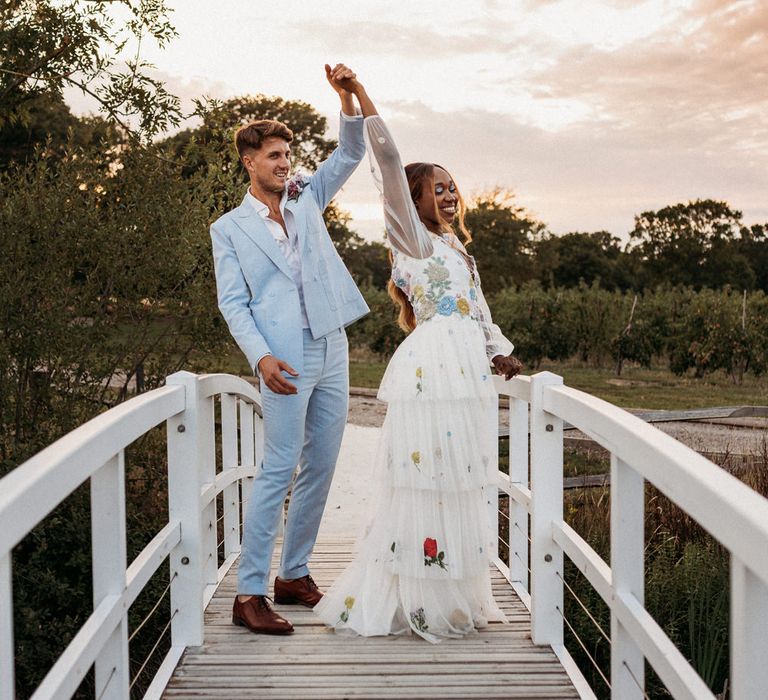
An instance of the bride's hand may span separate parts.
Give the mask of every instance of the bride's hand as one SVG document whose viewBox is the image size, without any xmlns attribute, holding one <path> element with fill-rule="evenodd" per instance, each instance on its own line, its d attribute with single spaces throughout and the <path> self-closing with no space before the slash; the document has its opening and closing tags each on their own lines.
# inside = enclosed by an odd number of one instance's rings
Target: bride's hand
<svg viewBox="0 0 768 700">
<path fill-rule="evenodd" d="M 356 74 L 344 64 L 336 64 L 332 69 L 329 64 L 325 64 L 326 77 L 331 86 L 340 94 L 346 92 L 355 93 L 360 84 L 357 80 Z"/>
<path fill-rule="evenodd" d="M 508 356 L 498 355 L 492 358 L 492 362 L 499 375 L 504 375 L 505 379 L 509 380 L 516 375 L 522 370 L 523 365 L 518 359 L 511 355 Z"/>
</svg>

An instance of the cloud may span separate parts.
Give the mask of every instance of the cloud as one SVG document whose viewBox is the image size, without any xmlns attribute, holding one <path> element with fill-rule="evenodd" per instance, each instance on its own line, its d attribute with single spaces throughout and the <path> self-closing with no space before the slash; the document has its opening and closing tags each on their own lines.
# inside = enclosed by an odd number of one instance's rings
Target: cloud
<svg viewBox="0 0 768 700">
<path fill-rule="evenodd" d="M 725 2 L 721 0 L 706 0 L 696 3 L 676 25 L 615 51 L 601 51 L 587 45 L 569 50 L 556 65 L 537 72 L 532 79 L 553 98 L 564 100 L 578 99 L 592 105 L 595 124 L 614 135 L 629 134 L 658 151 L 692 149 L 726 149 L 739 151 L 746 156 L 751 150 L 768 149 L 768 112 L 764 109 L 768 95 L 768 4 L 761 2 Z"/>
<path fill-rule="evenodd" d="M 404 162 L 423 160 L 440 162 L 449 169 L 464 193 L 487 191 L 497 185 L 516 191 L 518 203 L 531 211 L 555 232 L 608 230 L 626 239 L 636 213 L 700 197 L 724 199 L 745 212 L 745 222 L 768 221 L 768 206 L 764 198 L 768 187 L 768 158 L 764 155 L 751 164 L 726 148 L 660 150 L 651 131 L 642 140 L 635 135 L 607 134 L 588 123 L 554 133 L 523 124 L 509 116 L 480 109 L 444 113 L 417 102 L 384 103 L 380 109 L 397 142 Z M 375 196 L 366 165 L 360 167 L 341 195 L 341 203 L 355 214 L 356 205 L 367 205 Z M 365 235 L 379 235 L 381 223 L 370 219 L 370 208 L 365 208 L 366 220 L 353 222 Z"/>
</svg>

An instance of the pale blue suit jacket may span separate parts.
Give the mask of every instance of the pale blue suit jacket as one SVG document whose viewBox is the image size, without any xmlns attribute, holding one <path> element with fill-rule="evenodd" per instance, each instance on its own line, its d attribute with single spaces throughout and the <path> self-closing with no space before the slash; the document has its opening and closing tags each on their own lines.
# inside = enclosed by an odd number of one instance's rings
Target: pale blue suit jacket
<svg viewBox="0 0 768 700">
<path fill-rule="evenodd" d="M 233 336 L 254 370 L 262 357 L 269 353 L 289 364 L 301 374 L 303 367 L 303 325 L 298 291 L 285 258 L 269 230 L 252 205 L 245 199 L 240 206 L 217 219 L 211 226 L 211 232 L 219 308 Z M 310 178 L 297 201 L 288 200 L 284 206 L 294 214 L 301 258 L 304 302 L 312 336 L 317 339 L 352 323 L 370 310 L 335 248 L 322 218 L 323 210 L 353 172 L 365 154 L 363 117 L 341 119 L 339 145 Z"/>
</svg>

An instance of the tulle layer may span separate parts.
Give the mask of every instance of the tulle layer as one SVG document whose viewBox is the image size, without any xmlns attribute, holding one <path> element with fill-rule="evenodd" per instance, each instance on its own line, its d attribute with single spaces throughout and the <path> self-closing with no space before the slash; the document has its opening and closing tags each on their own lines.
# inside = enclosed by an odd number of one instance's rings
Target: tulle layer
<svg viewBox="0 0 768 700">
<path fill-rule="evenodd" d="M 497 429 L 498 417 L 497 398 L 495 394 L 491 397 L 454 399 L 441 401 L 418 399 L 407 402 L 390 402 L 382 430 L 376 461 L 376 476 L 383 488 L 390 487 L 403 490 L 451 492 L 472 490 L 496 483 L 497 459 Z"/>
<path fill-rule="evenodd" d="M 417 634 L 434 644 L 446 638 L 463 636 L 483 627 L 490 621 L 507 621 L 493 598 L 487 565 L 471 578 L 443 580 L 405 577 L 392 575 L 387 563 L 368 558 L 360 558 L 348 567 L 314 610 L 323 621 L 338 632 L 363 636 Z"/>
<path fill-rule="evenodd" d="M 463 492 L 446 492 L 392 489 L 382 493 L 376 518 L 367 527 L 357 547 L 357 558 L 370 560 L 379 565 L 389 575 L 416 579 L 435 580 L 441 582 L 472 577 L 487 567 L 494 542 L 489 518 L 492 506 L 491 489 L 479 489 Z"/>
<path fill-rule="evenodd" d="M 455 401 L 470 398 L 496 398 L 485 350 L 485 338 L 478 322 L 471 317 L 458 315 L 442 316 L 438 314 L 429 320 L 422 323 L 402 342 L 393 355 L 382 379 L 378 393 L 378 398 L 389 403 L 418 401 Z"/>
</svg>

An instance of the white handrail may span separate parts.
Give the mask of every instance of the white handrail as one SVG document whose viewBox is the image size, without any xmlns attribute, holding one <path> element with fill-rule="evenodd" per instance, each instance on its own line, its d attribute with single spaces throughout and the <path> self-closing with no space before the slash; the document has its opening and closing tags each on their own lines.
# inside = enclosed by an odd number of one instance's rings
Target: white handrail
<svg viewBox="0 0 768 700">
<path fill-rule="evenodd" d="M 647 479 L 693 517 L 732 552 L 732 687 L 735 700 L 768 696 L 768 664 L 759 662 L 764 657 L 768 614 L 768 501 L 697 453 L 617 407 L 561 384 L 561 378 L 546 372 L 531 377 L 493 378 L 498 393 L 509 397 L 510 437 L 510 474 L 498 474 L 498 489 L 510 496 L 510 566 L 498 563 L 532 611 L 532 636 L 535 642 L 552 646 L 584 698 L 593 695 L 563 645 L 563 558 L 568 555 L 612 610 L 612 697 L 628 700 L 643 697 L 643 662 L 647 659 L 676 698 L 712 698 L 711 693 L 643 606 L 642 557 L 643 479 Z M 14 695 L 11 575 L 11 549 L 78 486 L 91 477 L 94 521 L 94 611 L 41 684 L 35 697 L 61 697 L 73 693 L 91 662 L 96 662 L 97 693 L 105 698 L 127 698 L 127 609 L 166 559 L 171 569 L 172 645 L 146 696 L 158 698 L 186 646 L 203 643 L 203 607 L 239 551 L 239 508 L 245 507 L 264 450 L 259 391 L 243 379 L 221 374 L 198 376 L 182 371 L 168 378 L 166 386 L 130 400 L 75 430 L 0 480 L 0 696 Z M 612 452 L 611 567 L 562 519 L 562 425 L 567 420 Z M 168 427 L 169 521 L 129 566 L 125 560 L 123 449 L 163 421 Z M 222 469 L 217 473 L 213 400 L 221 396 Z M 224 563 L 218 566 L 216 495 L 223 493 Z M 110 522 L 106 532 L 97 532 L 101 521 Z M 110 566 L 99 570 L 100 557 Z"/>
<path fill-rule="evenodd" d="M 571 423 L 629 465 L 685 511 L 733 553 L 748 562 L 764 582 L 768 583 L 768 556 L 765 549 L 768 544 L 768 501 L 744 483 L 687 446 L 637 417 L 605 401 L 570 387 L 552 387 L 543 398 L 543 407 Z"/>
<path fill-rule="evenodd" d="M 63 500 L 113 456 L 150 430 L 184 409 L 184 393 L 181 388 L 165 386 L 131 399 L 94 418 L 61 438 L 12 471 L 2 479 L 0 493 L 0 553 L 11 550 L 34 526 L 42 520 Z"/>
<path fill-rule="evenodd" d="M 731 552 L 731 675 L 732 697 L 736 700 L 768 697 L 768 634 L 768 500 L 696 452 L 633 415 L 591 395 L 559 384 L 556 376 L 546 372 L 532 376 L 527 397 L 520 377 L 510 382 L 494 377 L 497 393 L 510 396 L 510 475 L 499 473 L 498 488 L 509 496 L 510 524 L 509 568 L 499 561 L 499 568 L 508 576 L 532 611 L 532 636 L 536 643 L 551 644 L 558 652 L 564 623 L 553 616 L 555 610 L 562 611 L 563 574 L 561 556 L 568 556 L 611 609 L 611 697 L 626 700 L 644 697 L 644 660 L 648 661 L 675 697 L 697 699 L 715 697 L 643 606 L 643 567 L 644 479 L 650 482 L 698 522 Z M 566 420 L 611 452 L 611 567 L 562 519 L 562 464 L 556 455 L 562 455 L 562 423 Z M 592 696 L 584 678 L 565 651 L 563 662 L 584 698 Z M 530 549 L 524 528 L 513 534 L 513 524 L 528 520 L 532 521 Z M 531 556 L 530 598 L 521 566 Z M 521 464 L 521 454 L 527 447 L 530 432 L 530 464 Z M 530 429 L 521 405 L 525 400 L 530 408 Z M 512 568 L 517 560 L 517 576 Z"/>
<path fill-rule="evenodd" d="M 263 448 L 260 393 L 244 379 L 222 374 L 196 376 L 182 371 L 168 378 L 166 386 L 136 397 L 87 422 L 28 460 L 0 481 L 0 697 L 15 696 L 12 597 L 12 551 L 14 546 L 89 477 L 91 481 L 94 610 L 37 688 L 34 699 L 68 697 L 78 688 L 90 666 L 95 663 L 97 697 L 108 699 L 129 697 L 129 677 L 127 611 L 157 570 L 168 560 L 170 568 L 172 646 L 144 697 L 159 697 L 186 646 L 202 642 L 202 612 L 207 601 L 206 588 L 218 583 L 239 552 L 239 484 L 246 500 Z M 169 521 L 129 566 L 126 559 L 124 448 L 163 422 L 167 424 L 169 471 Z M 214 399 L 221 396 L 224 469 L 216 474 L 215 461 Z M 225 562 L 218 567 L 216 533 L 216 495 L 224 493 Z"/>
</svg>

